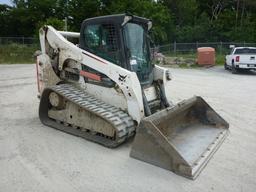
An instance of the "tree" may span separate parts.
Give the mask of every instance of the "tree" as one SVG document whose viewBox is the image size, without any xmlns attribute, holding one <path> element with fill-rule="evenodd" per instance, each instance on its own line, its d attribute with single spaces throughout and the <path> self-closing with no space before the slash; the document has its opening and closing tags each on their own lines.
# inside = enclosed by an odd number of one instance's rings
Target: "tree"
<svg viewBox="0 0 256 192">
<path fill-rule="evenodd" d="M 197 4 L 196 0 L 181 0 L 183 1 L 177 0 L 161 0 L 160 3 L 168 8 L 170 12 L 173 16 L 174 22 L 175 25 L 180 27 L 189 24 L 194 24 L 195 18 L 196 17 L 198 4 Z"/>
<path fill-rule="evenodd" d="M 161 43 L 168 42 L 170 37 L 170 33 L 168 32 L 171 30 L 172 24 L 173 26 L 171 16 L 167 8 L 160 3 L 157 2 L 153 0 L 129 0 L 125 1 L 121 0 L 105 0 L 103 1 L 102 2 L 102 13 L 105 14 L 111 14 L 126 13 L 126 12 L 143 17 L 145 17 L 152 20 L 153 24 L 152 34 L 153 34 L 155 42 L 159 44 Z"/>
<path fill-rule="evenodd" d="M 8 36 L 10 29 L 9 25 L 10 23 L 10 12 L 12 8 L 13 7 L 11 7 L 7 5 L 1 5 L 0 3 L 0 24 L 1 28 L 0 32 L 0 36 Z"/>
<path fill-rule="evenodd" d="M 102 14 L 100 10 L 101 8 L 101 2 L 97 0 L 71 0 L 73 1 L 68 1 L 67 6 L 67 16 L 69 16 L 73 18 L 74 19 L 70 20 L 69 19 L 70 29 L 76 31 L 80 31 L 80 27 L 83 20 L 88 18 L 93 17 L 99 16 Z"/>
<path fill-rule="evenodd" d="M 38 33 L 38 27 L 46 23 L 53 25 L 61 30 L 64 18 L 68 18 L 68 29 L 74 31 L 79 31 L 82 21 L 90 17 L 128 12 L 139 16 L 148 18 L 153 21 L 153 26 L 152 33 L 157 44 L 169 43 L 171 41 L 185 42 L 206 41 L 256 41 L 256 0 L 211 0 L 207 1 L 203 0 L 115 0 L 21 0 L 13 0 L 13 7 L 5 5 L 0 5 L 0 23 L 1 27 L 0 36 L 33 36 Z"/>
</svg>

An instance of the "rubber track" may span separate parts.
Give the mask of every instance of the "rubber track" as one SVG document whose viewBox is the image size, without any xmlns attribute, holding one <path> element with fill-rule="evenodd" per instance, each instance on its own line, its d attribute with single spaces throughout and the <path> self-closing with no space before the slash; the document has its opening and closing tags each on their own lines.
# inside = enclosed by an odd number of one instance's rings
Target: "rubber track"
<svg viewBox="0 0 256 192">
<path fill-rule="evenodd" d="M 74 135 L 79 136 L 111 148 L 116 147 L 122 143 L 130 137 L 134 135 L 135 131 L 135 128 L 133 120 L 129 115 L 120 109 L 116 107 L 109 105 L 98 99 L 81 90 L 80 90 L 69 84 L 60 84 L 62 85 L 57 85 L 47 88 L 45 88 L 40 101 L 39 112 L 39 117 L 42 123 L 46 125 L 57 129 Z M 90 131 L 83 131 L 80 129 L 73 128 L 71 125 L 65 126 L 61 123 L 48 117 L 48 111 L 50 107 L 49 98 L 48 100 L 50 92 L 55 92 L 63 97 L 70 102 L 72 102 L 82 108 L 96 115 L 110 123 L 116 131 L 115 138 L 110 138 L 105 136 L 101 134 L 94 134 Z"/>
</svg>

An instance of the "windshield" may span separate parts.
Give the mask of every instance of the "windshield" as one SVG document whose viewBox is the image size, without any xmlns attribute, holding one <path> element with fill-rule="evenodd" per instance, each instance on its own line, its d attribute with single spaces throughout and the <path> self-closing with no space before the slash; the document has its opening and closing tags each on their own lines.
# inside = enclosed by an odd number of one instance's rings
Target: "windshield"
<svg viewBox="0 0 256 192">
<path fill-rule="evenodd" d="M 127 49 L 129 62 L 131 67 L 131 71 L 137 72 L 137 74 L 140 80 L 148 80 L 148 76 L 151 71 L 150 52 L 149 46 L 147 41 L 147 37 L 145 31 L 145 29 L 140 25 L 133 23 L 127 23 L 124 28 L 124 35 L 126 47 Z"/>
</svg>

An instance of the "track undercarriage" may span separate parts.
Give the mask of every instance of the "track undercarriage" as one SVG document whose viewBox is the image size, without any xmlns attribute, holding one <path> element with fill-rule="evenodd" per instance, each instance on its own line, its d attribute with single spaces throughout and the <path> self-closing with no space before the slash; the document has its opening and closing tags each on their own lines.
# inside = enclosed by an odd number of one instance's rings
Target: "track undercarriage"
<svg viewBox="0 0 256 192">
<path fill-rule="evenodd" d="M 88 140 L 90 140 L 108 147 L 116 147 L 135 134 L 135 127 L 134 122 L 128 114 L 121 110 L 115 107 L 105 103 L 82 91 L 69 84 L 62 84 L 46 88 L 43 93 L 41 99 L 39 111 L 40 120 L 44 124 L 71 134 L 82 137 Z"/>
</svg>

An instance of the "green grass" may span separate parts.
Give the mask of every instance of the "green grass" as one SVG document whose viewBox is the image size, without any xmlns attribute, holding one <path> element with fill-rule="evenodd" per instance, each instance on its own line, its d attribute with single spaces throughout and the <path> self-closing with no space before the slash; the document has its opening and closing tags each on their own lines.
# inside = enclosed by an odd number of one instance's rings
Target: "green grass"
<svg viewBox="0 0 256 192">
<path fill-rule="evenodd" d="M 196 64 L 189 65 L 185 64 L 179 64 L 179 67 L 182 68 L 197 68 L 200 67 Z"/>
<path fill-rule="evenodd" d="M 225 55 L 216 54 L 216 65 L 220 65 L 220 66 L 224 65 L 225 61 Z"/>
<path fill-rule="evenodd" d="M 181 58 L 185 60 L 187 59 L 191 60 L 195 60 L 196 62 L 196 57 L 197 57 L 196 53 L 191 53 L 181 54 L 165 53 L 167 54 L 163 54 L 168 57 Z M 220 54 L 216 53 L 215 58 L 215 64 L 219 66 L 220 66 L 224 65 L 225 61 L 225 56 L 224 54 Z M 189 64 L 183 63 L 185 64 L 179 64 L 179 67 L 182 68 L 195 68 L 199 67 L 196 63 L 188 65 Z"/>
<path fill-rule="evenodd" d="M 0 45 L 0 64 L 13 64 L 20 63 L 18 64 L 31 63 L 35 63 L 35 61 L 33 57 L 34 52 L 37 50 L 38 50 L 38 45 L 24 45 L 12 43 L 10 44 L 4 45 Z"/>
<path fill-rule="evenodd" d="M 35 63 L 35 61 L 33 57 L 34 52 L 39 49 L 39 45 L 35 44 L 31 45 L 24 45 L 12 43 L 5 45 L 0 45 L 0 64 L 13 64 L 20 63 L 18 64 L 27 63 Z M 170 57 L 181 58 L 185 59 L 196 60 L 196 53 L 190 52 L 192 53 L 180 54 L 182 53 L 176 54 L 168 53 L 164 54 L 165 56 Z M 225 59 L 225 55 L 223 55 L 216 53 L 216 65 L 224 65 Z M 198 67 L 196 64 L 188 65 L 186 63 L 178 65 L 182 68 L 194 68 Z"/>
</svg>

